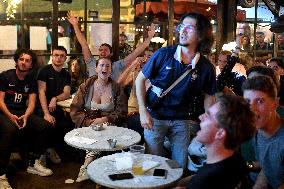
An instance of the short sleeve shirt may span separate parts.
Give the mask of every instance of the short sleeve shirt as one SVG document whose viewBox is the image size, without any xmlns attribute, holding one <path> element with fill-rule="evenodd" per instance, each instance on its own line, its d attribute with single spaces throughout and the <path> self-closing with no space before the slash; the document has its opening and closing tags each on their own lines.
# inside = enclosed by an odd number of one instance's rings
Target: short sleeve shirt
<svg viewBox="0 0 284 189">
<path fill-rule="evenodd" d="M 65 86 L 70 86 L 71 84 L 71 77 L 69 73 L 69 72 L 64 69 L 63 69 L 59 72 L 53 69 L 52 65 L 46 65 L 46 66 L 42 68 L 39 72 L 37 80 L 38 80 L 42 81 L 46 83 L 46 94 L 47 102 L 49 103 L 52 98 L 59 95 L 63 93 L 63 90 Z"/>
<path fill-rule="evenodd" d="M 29 75 L 23 80 L 19 80 L 16 74 L 16 70 L 12 68 L 12 70 L 5 71 L 0 74 L 0 91 L 1 91 L 5 92 L 5 96 L 4 101 L 6 105 L 9 110 L 24 110 L 26 109 L 26 105 L 29 95 L 33 93 L 37 93 L 37 84 L 35 79 Z"/>
<path fill-rule="evenodd" d="M 198 120 L 198 116 L 204 112 L 204 94 L 214 95 L 216 91 L 216 76 L 215 69 L 208 59 L 201 55 L 194 69 L 170 91 L 167 95 L 160 99 L 150 88 L 147 92 L 146 97 L 146 105 L 152 116 L 157 119 L 167 120 L 168 119 L 187 119 Z M 177 47 L 178 46 L 168 46 L 170 47 L 162 48 L 155 52 L 143 67 L 142 72 L 146 78 L 150 80 L 151 84 L 165 90 L 187 70 L 188 66 L 179 62 L 174 57 Z"/>
<path fill-rule="evenodd" d="M 284 141 L 284 127 L 283 123 L 282 126 L 273 136 L 269 137 L 265 136 L 263 132 L 259 130 L 254 138 L 253 143 L 255 150 L 256 159 L 258 160 L 271 187 L 276 189 L 281 186 L 280 185 L 284 183 L 284 145 L 283 147 Z"/>
<path fill-rule="evenodd" d="M 112 63 L 112 74 L 111 76 L 112 80 L 117 81 L 120 75 L 123 71 L 125 68 L 125 64 L 123 59 Z M 95 75 L 97 75 L 95 68 L 96 70 L 96 59 L 92 57 L 93 58 L 91 58 L 86 62 L 88 71 L 89 77 L 91 77 Z"/>
</svg>

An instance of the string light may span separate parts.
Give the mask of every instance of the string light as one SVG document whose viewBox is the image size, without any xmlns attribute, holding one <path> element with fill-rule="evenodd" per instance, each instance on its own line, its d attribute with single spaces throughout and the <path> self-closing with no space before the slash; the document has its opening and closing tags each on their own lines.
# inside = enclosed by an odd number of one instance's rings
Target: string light
<svg viewBox="0 0 284 189">
<path fill-rule="evenodd" d="M 2 0 L 3 2 L 7 2 L 8 5 L 6 10 L 7 18 L 8 20 L 12 18 L 15 18 L 15 15 L 14 15 L 16 12 L 16 10 L 18 6 L 22 1 L 23 0 Z"/>
</svg>

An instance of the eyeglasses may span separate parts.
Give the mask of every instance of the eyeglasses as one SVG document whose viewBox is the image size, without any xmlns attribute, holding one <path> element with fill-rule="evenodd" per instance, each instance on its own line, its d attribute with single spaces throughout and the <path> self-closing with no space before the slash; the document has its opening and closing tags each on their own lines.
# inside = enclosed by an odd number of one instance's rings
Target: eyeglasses
<svg viewBox="0 0 284 189">
<path fill-rule="evenodd" d="M 57 54 L 53 54 L 55 55 L 51 55 L 55 58 L 65 58 L 66 56 L 67 55 L 59 54 L 61 55 Z"/>
<path fill-rule="evenodd" d="M 183 30 L 185 30 L 187 32 L 192 32 L 195 28 L 196 30 L 196 26 L 192 25 L 179 24 L 176 29 L 177 32 L 179 32 Z"/>
</svg>

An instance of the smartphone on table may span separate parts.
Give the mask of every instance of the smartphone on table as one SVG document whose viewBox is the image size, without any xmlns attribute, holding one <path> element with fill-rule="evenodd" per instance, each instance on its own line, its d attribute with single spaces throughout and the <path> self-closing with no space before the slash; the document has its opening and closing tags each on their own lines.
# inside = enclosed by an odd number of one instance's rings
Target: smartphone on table
<svg viewBox="0 0 284 189">
<path fill-rule="evenodd" d="M 155 178 L 159 178 L 166 179 L 167 177 L 167 170 L 165 169 L 154 169 L 153 175 Z"/>
<path fill-rule="evenodd" d="M 120 180 L 131 179 L 135 177 L 130 173 L 119 173 L 117 174 L 113 174 L 109 175 L 109 178 L 114 181 L 116 180 Z"/>
</svg>

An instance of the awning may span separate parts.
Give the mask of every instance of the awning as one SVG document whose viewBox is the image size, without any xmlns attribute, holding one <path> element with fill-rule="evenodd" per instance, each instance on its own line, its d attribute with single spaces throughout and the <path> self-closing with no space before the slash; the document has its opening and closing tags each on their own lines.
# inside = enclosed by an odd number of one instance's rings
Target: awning
<svg viewBox="0 0 284 189">
<path fill-rule="evenodd" d="M 206 16 L 211 18 L 215 18 L 217 13 L 217 5 L 215 4 L 211 4 L 199 3 L 182 1 L 177 1 L 179 2 L 174 2 L 174 13 L 178 15 L 182 15 L 188 12 L 196 12 L 201 13 Z M 167 0 L 162 2 L 146 2 L 146 14 L 150 13 L 157 14 L 163 13 L 166 14 L 168 13 L 168 4 Z M 144 4 L 142 1 L 141 3 L 137 4 L 136 7 L 136 16 L 140 16 L 143 14 Z M 241 21 L 246 19 L 246 12 L 243 10 L 237 10 L 237 21 Z"/>
</svg>

